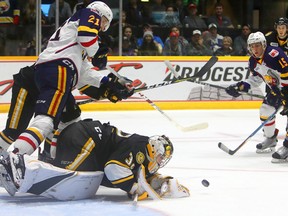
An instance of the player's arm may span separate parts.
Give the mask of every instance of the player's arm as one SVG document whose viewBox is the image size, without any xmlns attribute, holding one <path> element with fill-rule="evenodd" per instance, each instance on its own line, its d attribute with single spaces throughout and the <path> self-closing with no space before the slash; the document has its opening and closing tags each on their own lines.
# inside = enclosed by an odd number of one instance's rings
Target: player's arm
<svg viewBox="0 0 288 216">
<path fill-rule="evenodd" d="M 78 42 L 84 49 L 87 53 L 89 57 L 93 57 L 96 53 L 99 48 L 99 44 L 98 42 L 99 38 L 98 34 L 100 29 L 101 17 L 95 12 L 87 8 L 83 8 L 79 14 L 80 15 L 79 24 L 77 31 L 78 31 L 77 38 Z"/>
</svg>

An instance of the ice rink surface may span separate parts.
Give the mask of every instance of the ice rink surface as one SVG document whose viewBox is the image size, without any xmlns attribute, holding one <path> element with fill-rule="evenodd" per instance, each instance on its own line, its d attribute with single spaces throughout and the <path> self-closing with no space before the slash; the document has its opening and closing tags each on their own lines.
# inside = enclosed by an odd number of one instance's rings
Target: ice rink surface
<svg viewBox="0 0 288 216">
<path fill-rule="evenodd" d="M 98 119 L 103 122 L 109 122 L 126 132 L 147 135 L 164 134 L 171 138 L 175 149 L 172 160 L 159 172 L 176 177 L 179 182 L 189 188 L 191 194 L 190 198 L 169 199 L 157 201 L 149 200 L 139 201 L 136 208 L 122 191 L 117 189 L 109 189 L 101 187 L 94 199 L 79 201 L 62 202 L 40 197 L 24 194 L 19 194 L 14 197 L 10 197 L 3 188 L 0 188 L 0 205 L 1 215 L 49 215 L 53 216 L 90 215 L 134 215 L 148 216 L 152 215 L 189 216 L 224 216 L 287 215 L 287 192 L 288 164 L 271 164 L 271 154 L 255 154 L 255 145 L 264 139 L 261 130 L 245 144 L 235 155 L 231 156 L 219 149 L 217 145 L 220 140 L 228 147 L 234 149 L 244 141 L 260 124 L 258 113 L 260 111 L 256 110 L 194 110 L 164 111 L 171 117 L 183 126 L 187 126 L 203 122 L 209 122 L 209 128 L 197 131 L 183 132 L 178 129 L 157 111 L 124 111 L 102 112 L 83 112 L 82 117 Z M 279 139 L 277 148 L 282 145 L 285 135 L 286 117 L 278 115 L 276 123 L 279 130 Z M 0 114 L 2 130 L 6 120 L 6 114 Z M 204 187 L 200 182 L 206 178 L 210 183 L 210 187 Z"/>
</svg>

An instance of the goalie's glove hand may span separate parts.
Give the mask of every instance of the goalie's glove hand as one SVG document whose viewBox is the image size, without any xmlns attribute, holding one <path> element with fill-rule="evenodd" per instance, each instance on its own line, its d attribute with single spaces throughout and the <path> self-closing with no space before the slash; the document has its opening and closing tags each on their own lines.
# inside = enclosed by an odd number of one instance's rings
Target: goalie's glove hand
<svg viewBox="0 0 288 216">
<path fill-rule="evenodd" d="M 110 78 L 108 82 L 109 83 L 103 84 L 100 88 L 103 92 L 101 96 L 106 98 L 110 100 L 111 102 L 115 103 L 122 100 L 122 99 L 126 99 L 132 95 L 134 94 L 134 89 L 132 85 L 132 81 L 129 79 L 125 77 L 121 77 L 120 79 L 113 74 L 111 73 L 107 76 Z"/>
<path fill-rule="evenodd" d="M 99 70 L 105 69 L 107 64 L 107 57 L 109 50 L 109 49 L 107 45 L 103 43 L 99 43 L 99 48 L 98 50 L 92 59 L 92 63 L 95 67 L 99 68 Z"/>
<path fill-rule="evenodd" d="M 238 97 L 242 94 L 239 92 L 243 91 L 244 92 L 248 92 L 250 88 L 250 84 L 249 84 L 245 82 L 241 81 L 242 82 L 239 82 L 235 84 L 233 84 L 229 86 L 225 89 L 226 93 L 234 97 Z"/>
</svg>

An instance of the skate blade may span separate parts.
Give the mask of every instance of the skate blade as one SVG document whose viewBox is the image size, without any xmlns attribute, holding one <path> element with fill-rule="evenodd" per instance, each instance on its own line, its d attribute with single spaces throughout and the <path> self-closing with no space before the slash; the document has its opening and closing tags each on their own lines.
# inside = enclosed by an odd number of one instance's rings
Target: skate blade
<svg viewBox="0 0 288 216">
<path fill-rule="evenodd" d="M 11 196 L 14 196 L 17 191 L 17 189 L 13 182 L 11 181 L 13 181 L 5 168 L 1 163 L 0 166 L 0 180 L 2 184 L 2 185 Z"/>
<path fill-rule="evenodd" d="M 275 147 L 271 147 L 273 148 L 268 148 L 261 150 L 263 149 L 257 149 L 256 152 L 258 154 L 266 154 L 275 152 Z"/>
<path fill-rule="evenodd" d="M 272 158 L 271 162 L 274 163 L 288 163 L 288 159 L 287 158 L 285 159 L 278 159 Z"/>
</svg>

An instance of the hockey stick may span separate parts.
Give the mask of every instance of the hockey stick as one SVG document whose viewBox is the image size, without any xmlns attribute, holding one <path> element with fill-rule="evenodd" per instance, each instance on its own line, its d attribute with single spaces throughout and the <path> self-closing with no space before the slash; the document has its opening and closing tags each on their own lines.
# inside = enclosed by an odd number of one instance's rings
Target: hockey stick
<svg viewBox="0 0 288 216">
<path fill-rule="evenodd" d="M 187 81 L 195 83 L 202 85 L 216 88 L 225 90 L 226 88 L 227 87 L 212 84 L 201 82 L 194 79 L 189 79 L 191 80 L 187 80 Z M 165 60 L 165 63 L 166 65 L 169 69 L 174 75 L 177 79 L 179 76 L 179 75 L 175 70 L 173 67 L 173 65 L 167 60 Z M 243 95 L 246 95 L 259 98 L 263 99 L 266 98 L 262 95 L 254 94 L 246 92 L 240 92 L 242 91 L 238 92 Z"/>
<path fill-rule="evenodd" d="M 191 82 L 206 86 L 212 87 L 225 90 L 226 88 L 227 87 L 211 84 L 202 82 L 195 80 L 189 80 L 189 82 Z M 262 95 L 249 93 L 247 92 L 239 91 L 240 94 L 250 96 L 259 98 L 263 99 L 266 98 Z"/>
<path fill-rule="evenodd" d="M 184 127 L 179 124 L 170 117 L 162 110 L 152 101 L 146 96 L 140 92 L 138 92 L 139 95 L 156 110 L 158 111 L 171 122 L 178 128 L 182 131 L 185 132 L 189 131 L 196 130 L 204 129 L 208 127 L 208 123 L 202 123 L 195 125 L 190 126 L 188 127 Z M 107 66 L 107 69 L 117 77 L 120 79 L 123 77 L 114 70 L 114 69 L 109 66 Z"/>
<path fill-rule="evenodd" d="M 148 86 L 143 87 L 135 89 L 134 92 L 140 92 L 145 90 L 152 89 L 164 86 L 169 85 L 176 83 L 192 80 L 203 76 L 218 60 L 219 59 L 215 56 L 212 56 L 207 62 L 199 71 L 198 73 L 191 77 L 183 78 L 175 80 L 169 81 L 165 81 L 161 83 L 155 84 Z M 95 99 L 91 99 L 93 98 L 86 100 L 78 102 L 77 101 L 77 105 L 81 105 L 89 103 L 95 101 Z"/>
<path fill-rule="evenodd" d="M 221 142 L 218 143 L 218 147 L 225 152 L 231 155 L 234 155 L 241 147 L 245 145 L 249 139 L 255 135 L 264 125 L 272 119 L 274 118 L 278 111 L 281 107 L 280 108 L 276 110 L 264 121 L 243 141 L 236 149 L 232 150 L 230 149 Z"/>
<path fill-rule="evenodd" d="M 156 110 L 158 111 L 171 122 L 179 129 L 184 132 L 192 131 L 195 130 L 199 130 L 204 129 L 208 127 L 208 123 L 201 123 L 189 126 L 186 127 L 182 126 L 174 120 L 169 116 L 154 103 L 148 98 L 144 95 L 142 93 L 138 92 L 139 95 L 147 102 Z"/>
</svg>

